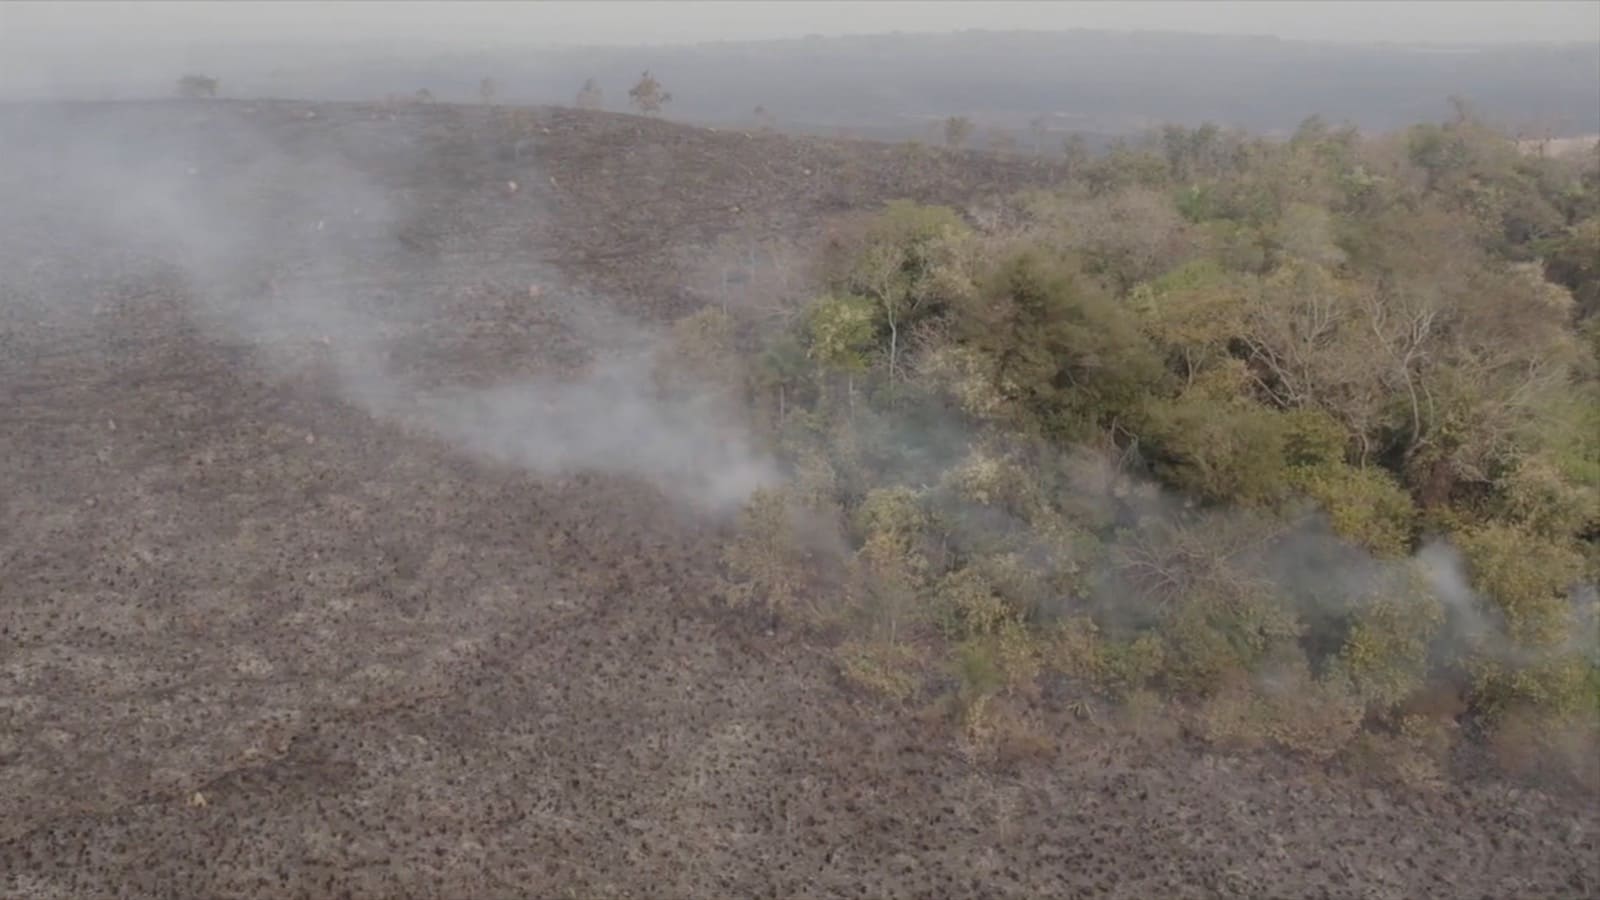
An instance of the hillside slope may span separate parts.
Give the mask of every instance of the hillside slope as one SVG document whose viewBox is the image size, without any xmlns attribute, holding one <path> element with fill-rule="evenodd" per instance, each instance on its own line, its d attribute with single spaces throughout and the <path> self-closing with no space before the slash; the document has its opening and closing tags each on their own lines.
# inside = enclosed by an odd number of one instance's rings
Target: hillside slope
<svg viewBox="0 0 1600 900">
<path fill-rule="evenodd" d="M 524 468 L 482 453 L 408 404 L 410 392 L 580 370 L 698 306 L 804 289 L 803 262 L 832 215 L 902 196 L 956 204 L 1049 177 L 1047 170 L 980 156 L 907 157 L 896 147 L 709 132 L 630 117 L 562 111 L 282 103 L 19 107 L 0 115 L 0 372 L 0 722 L 0 895 L 24 897 L 177 896 L 431 897 L 1585 896 L 1600 891 L 1600 817 L 1583 801 L 1477 782 L 1406 794 L 1270 757 L 1226 757 L 1173 740 L 1144 740 L 1064 719 L 1035 760 L 979 765 L 955 753 L 943 726 L 855 695 L 800 635 L 715 611 L 722 522 L 676 503 L 660 483 L 576 464 Z"/>
</svg>

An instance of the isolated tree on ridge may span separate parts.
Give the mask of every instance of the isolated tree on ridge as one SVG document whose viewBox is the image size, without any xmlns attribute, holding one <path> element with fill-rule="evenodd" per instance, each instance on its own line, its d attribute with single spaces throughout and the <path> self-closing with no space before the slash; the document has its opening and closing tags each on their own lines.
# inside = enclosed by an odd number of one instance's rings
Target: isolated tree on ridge
<svg viewBox="0 0 1600 900">
<path fill-rule="evenodd" d="M 638 82 L 629 92 L 630 101 L 642 114 L 651 115 L 658 113 L 664 105 L 672 100 L 672 93 L 664 91 L 661 84 L 647 69 Z"/>
<path fill-rule="evenodd" d="M 581 109 L 597 110 L 603 108 L 603 91 L 594 78 L 588 78 L 577 93 L 576 100 L 576 106 Z"/>
</svg>

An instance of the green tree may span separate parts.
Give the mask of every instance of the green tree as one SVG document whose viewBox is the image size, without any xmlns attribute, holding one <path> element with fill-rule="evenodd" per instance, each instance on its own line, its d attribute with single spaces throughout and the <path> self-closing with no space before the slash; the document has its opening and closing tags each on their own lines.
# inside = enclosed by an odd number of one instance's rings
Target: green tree
<svg viewBox="0 0 1600 900">
<path fill-rule="evenodd" d="M 1083 435 L 1084 429 L 1130 408 L 1162 380 L 1160 360 L 1128 311 L 1074 276 L 1069 267 L 1037 250 L 1022 250 L 999 264 L 976 295 L 963 306 L 957 333 L 962 342 L 980 351 L 991 363 L 994 382 L 1009 399 L 1029 410 L 1047 432 L 1059 435 Z"/>
<path fill-rule="evenodd" d="M 872 301 L 877 307 L 879 320 L 887 338 L 887 370 L 891 387 L 897 378 L 903 336 L 907 330 L 971 289 L 969 278 L 962 267 L 960 243 L 969 231 L 952 210 L 896 201 L 871 224 L 845 278 L 847 289 Z"/>
<path fill-rule="evenodd" d="M 870 299 L 854 295 L 827 297 L 812 303 L 806 324 L 808 342 L 807 355 L 825 369 L 844 373 L 849 404 L 853 411 L 855 400 L 855 378 L 868 370 L 876 347 L 876 306 Z"/>
</svg>

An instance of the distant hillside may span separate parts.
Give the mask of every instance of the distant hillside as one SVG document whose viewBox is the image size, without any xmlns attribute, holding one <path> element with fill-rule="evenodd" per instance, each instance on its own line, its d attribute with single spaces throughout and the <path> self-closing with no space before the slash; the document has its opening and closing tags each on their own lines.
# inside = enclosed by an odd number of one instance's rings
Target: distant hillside
<svg viewBox="0 0 1600 900">
<path fill-rule="evenodd" d="M 1058 33 L 972 32 L 938 35 L 901 34 L 662 47 L 493 49 L 424 53 L 367 45 L 308 47 L 234 46 L 195 49 L 174 59 L 150 59 L 118 66 L 110 79 L 77 68 L 53 73 L 45 60 L 10 67 L 34 77 L 11 80 L 11 94 L 42 87 L 108 97 L 166 94 L 180 69 L 198 69 L 219 77 L 228 95 L 364 100 L 426 88 L 442 100 L 476 101 L 481 77 L 492 76 L 507 103 L 570 104 L 585 78 L 596 78 L 611 110 L 625 107 L 628 87 L 648 67 L 674 95 L 667 116 L 710 123 L 752 122 L 760 105 L 783 127 L 868 129 L 897 137 L 935 135 L 937 120 L 956 113 L 973 117 L 981 127 L 1026 131 L 1041 115 L 1049 132 L 1129 133 L 1166 120 L 1195 125 L 1208 120 L 1270 133 L 1290 130 L 1309 113 L 1379 131 L 1448 115 L 1448 97 L 1463 96 L 1486 118 L 1512 129 L 1558 137 L 1600 132 L 1600 43 L 1445 48 L 1308 43 L 1271 38 L 1079 31 Z"/>
</svg>

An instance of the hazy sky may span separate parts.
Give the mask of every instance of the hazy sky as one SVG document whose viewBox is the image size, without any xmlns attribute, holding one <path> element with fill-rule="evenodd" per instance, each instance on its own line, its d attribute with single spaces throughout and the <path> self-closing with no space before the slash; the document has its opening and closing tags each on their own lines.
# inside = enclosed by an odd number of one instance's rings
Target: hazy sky
<svg viewBox="0 0 1600 900">
<path fill-rule="evenodd" d="M 195 0 L 191 2 L 27 2 L 0 0 L 0 46 L 67 49 L 112 44 L 282 39 L 347 39 L 411 41 L 634 44 L 790 37 L 894 31 L 947 31 L 973 28 L 1058 30 L 1076 28 L 1266 34 L 1295 39 L 1414 42 L 1600 41 L 1600 0 L 1537 3 L 1530 0 L 1435 0 L 1431 2 L 1003 2 L 785 2 L 631 2 L 599 0 L 588 2 L 242 2 L 238 0 Z"/>
</svg>

